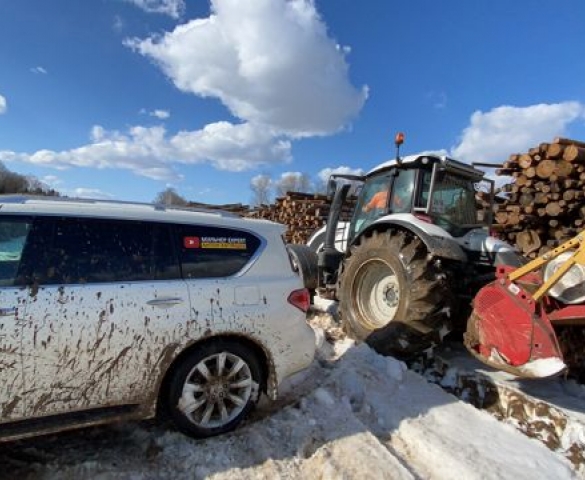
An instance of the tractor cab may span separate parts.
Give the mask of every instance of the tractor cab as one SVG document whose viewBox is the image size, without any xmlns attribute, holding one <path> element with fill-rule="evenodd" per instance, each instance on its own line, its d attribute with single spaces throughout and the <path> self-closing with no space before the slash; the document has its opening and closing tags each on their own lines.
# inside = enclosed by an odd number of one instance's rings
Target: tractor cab
<svg viewBox="0 0 585 480">
<path fill-rule="evenodd" d="M 493 194 L 493 181 L 484 179 L 483 172 L 463 163 L 448 158 L 431 155 L 418 155 L 406 157 L 398 161 L 394 160 L 378 166 L 364 177 L 364 181 L 347 234 L 348 245 L 372 224 L 384 216 L 400 214 L 411 214 L 416 218 L 412 221 L 421 221 L 438 226 L 454 237 L 461 237 L 471 230 L 482 226 L 489 225 L 491 209 L 487 208 L 485 212 L 477 207 L 476 196 L 479 183 L 486 182 L 482 188 L 490 205 Z"/>
</svg>

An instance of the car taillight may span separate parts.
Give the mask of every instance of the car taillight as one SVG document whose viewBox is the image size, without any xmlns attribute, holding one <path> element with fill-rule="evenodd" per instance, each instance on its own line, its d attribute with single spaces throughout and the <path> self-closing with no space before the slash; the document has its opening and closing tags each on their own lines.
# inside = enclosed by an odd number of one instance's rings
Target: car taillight
<svg viewBox="0 0 585 480">
<path fill-rule="evenodd" d="M 310 295 L 308 289 L 304 288 L 291 292 L 287 299 L 290 304 L 300 309 L 301 311 L 306 312 L 310 309 Z"/>
</svg>

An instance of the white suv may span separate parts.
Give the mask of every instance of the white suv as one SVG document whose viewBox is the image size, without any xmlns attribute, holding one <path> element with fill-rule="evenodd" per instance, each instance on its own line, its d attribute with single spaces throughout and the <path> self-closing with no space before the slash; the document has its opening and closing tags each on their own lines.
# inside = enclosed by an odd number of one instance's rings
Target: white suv
<svg viewBox="0 0 585 480">
<path fill-rule="evenodd" d="M 125 418 L 149 418 L 164 409 L 180 431 L 193 436 L 210 436 L 231 430 L 250 412 L 262 391 L 276 399 L 278 384 L 286 377 L 310 365 L 315 351 L 314 333 L 305 321 L 310 297 L 290 262 L 282 237 L 283 226 L 265 221 L 244 219 L 228 214 L 129 203 L 0 196 L 0 417 L 0 440 L 13 439 Z"/>
</svg>

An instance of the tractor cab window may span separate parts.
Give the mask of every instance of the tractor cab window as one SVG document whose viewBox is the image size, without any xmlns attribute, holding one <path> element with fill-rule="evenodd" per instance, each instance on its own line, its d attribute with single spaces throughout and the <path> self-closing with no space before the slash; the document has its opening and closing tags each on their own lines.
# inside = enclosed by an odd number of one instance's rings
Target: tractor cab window
<svg viewBox="0 0 585 480">
<path fill-rule="evenodd" d="M 429 215 L 437 225 L 443 228 L 454 236 L 460 236 L 474 226 L 478 225 L 475 198 L 475 189 L 473 180 L 444 171 L 437 171 L 431 201 Z M 425 205 L 428 198 L 430 186 L 430 172 L 425 172 L 425 176 L 429 177 L 428 181 L 423 180 L 421 194 L 421 204 L 424 200 Z"/>
<path fill-rule="evenodd" d="M 350 229 L 350 238 L 354 238 L 357 234 L 378 218 L 389 213 L 403 213 L 410 212 L 412 207 L 412 196 L 416 171 L 411 169 L 399 170 L 397 174 L 391 173 L 386 173 L 380 176 L 372 177 L 365 182 L 356 207 L 353 220 Z"/>
<path fill-rule="evenodd" d="M 398 174 L 395 178 L 390 201 L 389 209 L 391 213 L 407 213 L 411 212 L 412 206 L 412 196 L 414 188 L 415 176 L 416 171 L 411 169 L 412 170 L 399 170 Z"/>
</svg>

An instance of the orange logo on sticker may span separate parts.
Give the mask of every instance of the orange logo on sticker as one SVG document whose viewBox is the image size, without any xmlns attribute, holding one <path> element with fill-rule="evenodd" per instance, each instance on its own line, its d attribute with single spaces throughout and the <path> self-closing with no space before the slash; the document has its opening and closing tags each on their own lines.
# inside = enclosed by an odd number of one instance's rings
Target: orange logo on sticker
<svg viewBox="0 0 585 480">
<path fill-rule="evenodd" d="M 200 247 L 200 238 L 198 237 L 184 237 L 184 248 L 191 249 L 201 248 Z"/>
</svg>

